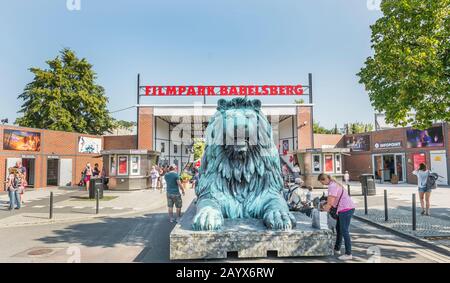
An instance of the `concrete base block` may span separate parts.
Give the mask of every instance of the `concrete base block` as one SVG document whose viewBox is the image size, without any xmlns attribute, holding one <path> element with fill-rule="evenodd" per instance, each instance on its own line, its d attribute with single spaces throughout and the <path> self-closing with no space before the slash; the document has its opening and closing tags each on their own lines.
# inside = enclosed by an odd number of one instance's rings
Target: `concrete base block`
<svg viewBox="0 0 450 283">
<path fill-rule="evenodd" d="M 237 252 L 239 258 L 262 258 L 267 257 L 267 252 L 277 252 L 278 257 L 329 256 L 333 254 L 333 235 L 332 231 L 328 229 L 322 230 L 312 228 L 312 220 L 303 214 L 294 211 L 294 215 L 297 221 L 297 226 L 293 229 L 289 231 L 284 231 L 268 230 L 260 219 L 225 219 L 224 226 L 220 231 L 194 231 L 191 227 L 192 221 L 196 211 L 196 207 L 194 201 L 170 234 L 170 259 L 175 260 L 198 259 L 222 259 L 227 258 L 227 252 Z"/>
</svg>

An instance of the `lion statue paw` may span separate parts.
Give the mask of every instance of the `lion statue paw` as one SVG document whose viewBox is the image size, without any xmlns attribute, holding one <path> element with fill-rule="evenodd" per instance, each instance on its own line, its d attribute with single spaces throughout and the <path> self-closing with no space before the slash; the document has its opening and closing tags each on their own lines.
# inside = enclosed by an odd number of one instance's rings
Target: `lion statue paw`
<svg viewBox="0 0 450 283">
<path fill-rule="evenodd" d="M 295 227 L 296 221 L 293 215 L 289 212 L 283 210 L 273 209 L 271 210 L 266 211 L 263 217 L 264 223 L 269 229 L 280 230 L 287 230 L 291 229 Z"/>
<path fill-rule="evenodd" d="M 222 228 L 224 220 L 223 219 L 222 213 L 216 209 L 212 208 L 204 208 L 199 211 L 198 211 L 193 220 L 193 222 L 192 226 L 194 230 L 217 230 L 221 228 Z"/>
</svg>

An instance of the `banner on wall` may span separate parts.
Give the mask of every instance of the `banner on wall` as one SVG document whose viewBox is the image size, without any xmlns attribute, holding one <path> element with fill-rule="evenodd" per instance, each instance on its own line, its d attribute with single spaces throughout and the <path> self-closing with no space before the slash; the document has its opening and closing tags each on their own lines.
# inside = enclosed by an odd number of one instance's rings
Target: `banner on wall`
<svg viewBox="0 0 450 283">
<path fill-rule="evenodd" d="M 100 153 L 102 148 L 102 142 L 101 138 L 81 137 L 79 137 L 79 141 L 78 145 L 80 154 L 81 153 Z"/>
<path fill-rule="evenodd" d="M 370 149 L 370 136 L 368 135 L 358 135 L 356 136 L 350 136 L 345 138 L 345 145 L 346 147 L 351 149 L 351 151 L 369 151 Z"/>
<path fill-rule="evenodd" d="M 7 129 L 4 129 L 3 136 L 3 149 L 6 150 L 29 151 L 40 151 L 41 136 L 40 133 L 36 132 L 23 131 Z"/>
</svg>

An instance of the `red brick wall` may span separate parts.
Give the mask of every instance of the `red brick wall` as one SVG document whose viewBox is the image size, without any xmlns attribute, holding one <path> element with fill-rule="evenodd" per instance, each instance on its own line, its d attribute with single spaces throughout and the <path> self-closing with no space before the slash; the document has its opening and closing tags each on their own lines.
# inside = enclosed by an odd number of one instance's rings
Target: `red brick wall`
<svg viewBox="0 0 450 283">
<path fill-rule="evenodd" d="M 344 155 L 343 158 L 344 163 L 343 164 L 343 173 L 345 170 L 349 171 L 350 179 L 358 182 L 360 174 L 373 174 L 372 163 L 372 157 L 370 153 L 354 153 L 350 156 Z"/>
<path fill-rule="evenodd" d="M 313 131 L 312 110 L 312 106 L 297 106 L 297 123 L 298 127 L 297 131 L 298 135 L 298 149 L 302 149 L 313 148 L 313 145 L 311 141 L 311 136 Z M 306 121 L 306 125 L 304 124 Z"/>
<path fill-rule="evenodd" d="M 5 180 L 6 166 L 6 158 L 20 158 L 24 155 L 31 155 L 35 156 L 35 188 L 47 187 L 47 160 L 49 155 L 57 156 L 61 159 L 63 158 L 72 159 L 72 184 L 77 184 L 80 179 L 80 173 L 84 167 L 88 162 L 92 164 L 98 163 L 101 169 L 102 163 L 102 159 L 98 157 L 101 154 L 87 154 L 78 152 L 78 140 L 80 136 L 88 137 L 101 138 L 103 147 L 104 142 L 103 138 L 99 136 L 75 133 L 64 132 L 21 127 L 7 126 L 0 126 L 0 180 Z M 12 129 L 26 131 L 39 132 L 41 135 L 41 146 L 39 152 L 13 151 L 3 149 L 3 129 Z"/>
<path fill-rule="evenodd" d="M 138 149 L 146 149 L 153 150 L 153 130 L 154 126 L 153 124 L 154 120 L 153 109 L 152 107 L 139 107 L 139 113 L 138 118 L 139 116 L 138 131 Z"/>
<path fill-rule="evenodd" d="M 136 149 L 136 142 L 137 136 L 135 135 L 128 135 L 124 136 L 105 136 L 104 139 L 104 149 L 106 150 L 121 149 Z"/>
</svg>

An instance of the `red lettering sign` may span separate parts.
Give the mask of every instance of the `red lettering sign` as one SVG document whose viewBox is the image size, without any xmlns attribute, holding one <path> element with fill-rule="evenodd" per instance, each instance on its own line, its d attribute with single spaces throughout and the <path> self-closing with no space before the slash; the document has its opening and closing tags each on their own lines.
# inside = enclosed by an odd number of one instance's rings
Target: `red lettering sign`
<svg viewBox="0 0 450 283">
<path fill-rule="evenodd" d="M 247 95 L 251 96 L 268 95 L 303 95 L 304 93 L 302 85 L 265 85 L 261 86 L 253 85 L 244 86 L 239 86 L 143 86 L 145 93 L 141 95 L 150 96 L 177 96 L 181 95 L 194 96 L 198 95 L 202 96 L 206 95 L 211 96 L 218 95 L 222 96 Z"/>
</svg>

